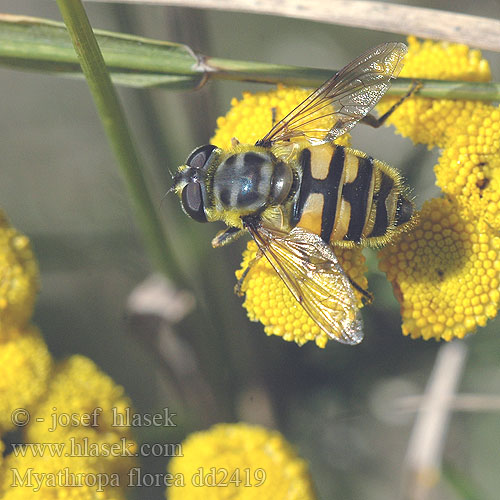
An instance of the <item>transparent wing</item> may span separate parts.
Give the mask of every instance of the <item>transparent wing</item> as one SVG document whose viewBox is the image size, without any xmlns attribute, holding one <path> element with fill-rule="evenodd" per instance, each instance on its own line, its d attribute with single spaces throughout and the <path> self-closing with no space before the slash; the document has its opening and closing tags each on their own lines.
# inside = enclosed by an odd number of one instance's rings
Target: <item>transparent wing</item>
<svg viewBox="0 0 500 500">
<path fill-rule="evenodd" d="M 258 227 L 248 226 L 249 231 L 260 249 L 297 300 L 315 322 L 333 339 L 346 344 L 357 344 L 363 339 L 362 323 L 353 289 L 348 278 L 332 250 L 320 237 L 301 228 L 295 228 L 289 233 Z"/>
<path fill-rule="evenodd" d="M 264 138 L 257 142 L 257 145 L 269 145 L 275 142 L 290 140 L 297 137 L 304 137 L 313 142 L 329 142 L 340 136 L 352 128 L 355 124 L 369 113 L 389 88 L 391 78 L 396 78 L 403 66 L 403 59 L 407 51 L 406 45 L 399 42 L 388 42 L 369 50 L 346 66 L 315 91 L 284 118 L 274 126 Z"/>
</svg>

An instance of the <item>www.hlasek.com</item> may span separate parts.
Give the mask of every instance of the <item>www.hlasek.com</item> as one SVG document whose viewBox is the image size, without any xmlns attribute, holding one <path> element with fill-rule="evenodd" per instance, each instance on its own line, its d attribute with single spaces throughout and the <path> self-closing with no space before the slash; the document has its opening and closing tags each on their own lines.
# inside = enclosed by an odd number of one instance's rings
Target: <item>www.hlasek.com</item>
<svg viewBox="0 0 500 500">
<path fill-rule="evenodd" d="M 67 442 L 51 443 L 11 443 L 12 453 L 16 456 L 40 457 L 44 456 L 57 457 L 168 457 L 183 456 L 181 443 L 143 443 L 139 446 L 134 442 L 126 438 L 122 438 L 117 441 L 112 443 L 106 442 L 92 442 L 88 437 L 78 438 L 70 437 Z"/>
<path fill-rule="evenodd" d="M 101 473 L 74 473 L 67 467 L 53 473 L 45 473 L 37 472 L 32 468 L 25 469 L 22 474 L 15 468 L 10 469 L 12 473 L 11 487 L 19 487 L 30 488 L 36 493 L 43 488 L 66 487 L 84 487 L 95 488 L 99 493 L 108 487 L 120 487 L 125 480 L 127 487 L 185 487 L 188 480 L 193 487 L 258 487 L 263 485 L 266 480 L 266 473 L 264 469 L 239 468 L 231 469 L 212 467 L 208 470 L 200 466 L 188 479 L 183 473 L 172 474 L 145 473 L 138 467 L 130 469 L 125 478 L 116 473 L 109 474 Z"/>
</svg>

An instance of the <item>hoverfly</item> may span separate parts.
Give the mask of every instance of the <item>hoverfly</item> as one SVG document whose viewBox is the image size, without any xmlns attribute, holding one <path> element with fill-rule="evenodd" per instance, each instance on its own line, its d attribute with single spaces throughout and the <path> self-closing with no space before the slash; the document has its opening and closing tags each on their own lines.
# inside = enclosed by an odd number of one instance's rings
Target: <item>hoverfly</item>
<svg viewBox="0 0 500 500">
<path fill-rule="evenodd" d="M 260 248 L 256 259 L 264 255 L 298 302 L 318 325 L 333 339 L 346 344 L 358 344 L 363 338 L 362 323 L 354 290 L 359 291 L 366 299 L 371 297 L 344 272 L 334 252 L 335 247 L 379 246 L 391 240 L 394 235 L 409 227 L 414 219 L 414 205 L 408 197 L 400 175 L 395 169 L 357 150 L 337 145 L 332 142 L 362 120 L 373 126 L 379 126 L 397 106 L 412 93 L 413 89 L 379 120 L 368 114 L 389 88 L 391 78 L 396 78 L 402 67 L 407 48 L 403 43 L 389 42 L 371 49 L 350 63 L 316 90 L 253 145 L 242 144 L 234 138 L 230 150 L 224 150 L 212 145 L 204 145 L 194 150 L 175 175 L 172 189 L 178 194 L 184 212 L 198 222 L 224 221 L 228 227 L 217 234 L 211 243 L 215 247 L 226 245 L 247 230 Z M 238 284 L 239 291 L 251 264 Z"/>
</svg>

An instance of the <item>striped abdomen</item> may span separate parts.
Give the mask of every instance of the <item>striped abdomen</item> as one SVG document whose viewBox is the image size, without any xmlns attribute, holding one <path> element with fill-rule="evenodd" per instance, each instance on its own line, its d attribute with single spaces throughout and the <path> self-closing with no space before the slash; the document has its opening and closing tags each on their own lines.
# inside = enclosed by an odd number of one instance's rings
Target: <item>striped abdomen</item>
<svg viewBox="0 0 500 500">
<path fill-rule="evenodd" d="M 357 243 L 376 245 L 386 242 L 392 233 L 411 220 L 413 213 L 413 204 L 404 194 L 400 177 L 396 170 L 358 151 L 329 143 L 305 148 L 298 155 L 299 168 L 302 173 L 300 187 L 294 205 L 292 217 L 292 225 L 302 227 L 320 235 L 324 241 L 339 245 Z"/>
</svg>

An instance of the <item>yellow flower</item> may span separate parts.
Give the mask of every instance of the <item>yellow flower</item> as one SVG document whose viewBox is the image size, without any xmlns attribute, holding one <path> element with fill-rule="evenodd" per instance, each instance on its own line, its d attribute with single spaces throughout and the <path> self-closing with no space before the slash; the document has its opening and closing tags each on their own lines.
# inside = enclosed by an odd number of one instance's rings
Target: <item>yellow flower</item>
<svg viewBox="0 0 500 500">
<path fill-rule="evenodd" d="M 485 82 L 491 80 L 491 74 L 488 62 L 482 58 L 479 51 L 470 49 L 465 45 L 442 42 L 420 41 L 413 37 L 408 37 L 408 43 L 409 47 L 400 76 L 410 78 L 424 78 L 442 80 L 456 80 Z M 457 123 L 469 117 L 471 111 L 482 104 L 475 101 L 424 98 L 420 97 L 412 97 L 398 107 L 388 120 L 387 124 L 394 124 L 397 130 L 401 135 L 409 137 L 416 143 L 425 143 L 430 148 L 434 146 L 444 147 L 448 138 L 457 132 Z M 390 108 L 398 99 L 397 97 L 385 97 L 377 107 L 378 111 L 382 114 Z"/>
<path fill-rule="evenodd" d="M 414 97 L 405 102 L 391 116 L 388 122 L 394 124 L 399 132 L 410 137 L 416 142 L 422 142 L 430 147 L 437 146 L 445 148 L 435 168 L 437 184 L 448 195 L 458 199 L 461 209 L 467 210 L 471 216 L 483 218 L 496 229 L 500 229 L 500 113 L 499 108 L 480 101 L 433 99 Z M 414 37 L 409 37 L 409 50 L 401 76 L 407 77 L 475 81 L 487 81 L 491 78 L 489 66 L 477 50 L 472 50 L 464 45 L 427 41 L 421 42 Z M 395 102 L 395 98 L 386 98 L 379 106 L 379 111 L 383 112 Z"/>
<path fill-rule="evenodd" d="M 272 431 L 256 426 L 240 423 L 238 424 L 219 424 L 206 431 L 193 433 L 182 444 L 182 456 L 173 457 L 169 465 L 169 473 L 183 479 L 184 485 L 168 487 L 167 494 L 169 500 L 215 500 L 230 499 L 235 500 L 260 499 L 310 500 L 316 498 L 307 466 L 304 460 L 298 457 L 293 449 L 277 431 Z M 210 475 L 213 470 L 215 486 L 210 486 L 212 479 Z"/>
<path fill-rule="evenodd" d="M 437 183 L 445 193 L 457 199 L 461 207 L 470 213 L 471 217 L 483 219 L 495 229 L 500 230 L 500 110 L 495 107 L 479 103 L 468 115 L 455 125 L 457 129 L 461 132 L 450 138 L 435 168 Z"/>
<path fill-rule="evenodd" d="M 397 109 L 389 120 L 401 134 L 411 137 L 413 141 L 445 148 L 436 168 L 437 182 L 448 198 L 427 201 L 422 212 L 423 218 L 415 229 L 403 235 L 396 244 L 381 252 L 382 261 L 380 267 L 386 271 L 401 304 L 403 319 L 403 332 L 414 337 L 450 339 L 463 336 L 496 315 L 499 306 L 498 291 L 498 264 L 493 256 L 498 250 L 498 232 L 500 228 L 500 112 L 498 108 L 478 101 L 435 99 L 412 97 Z M 261 258 L 251 269 L 244 282 L 245 305 L 250 319 L 262 322 L 268 335 L 277 335 L 301 345 L 313 339 L 319 347 L 324 347 L 328 338 L 297 303 L 265 258 Z M 401 77 L 475 81 L 488 81 L 491 77 L 489 65 L 480 52 L 458 44 L 424 41 L 409 36 L 409 49 Z M 217 122 L 219 127 L 212 142 L 221 147 L 228 147 L 233 136 L 246 143 L 252 143 L 264 136 L 271 126 L 274 108 L 277 120 L 299 104 L 310 92 L 280 87 L 275 92 L 244 95 L 243 101 L 233 100 L 231 110 Z M 366 289 L 365 260 L 359 248 L 346 250 L 335 249 L 341 264 L 351 279 Z M 235 273 L 238 279 L 256 254 L 256 246 L 251 242 L 245 251 L 241 269 Z M 385 112 L 398 98 L 386 97 L 378 107 L 380 113 Z M 361 299 L 356 291 L 360 308 Z"/>
<path fill-rule="evenodd" d="M 18 409 L 25 409 L 30 410 L 46 390 L 52 366 L 51 358 L 46 345 L 37 328 L 33 326 L 5 329 L 0 331 L 0 435 L 5 432 L 14 428 L 13 418 L 15 422 L 17 414 L 19 419 L 23 414 L 13 412 Z"/>
<path fill-rule="evenodd" d="M 123 486 L 118 475 L 106 473 L 102 467 L 103 458 L 98 458 L 66 455 L 64 450 L 58 457 L 58 453 L 51 454 L 47 451 L 40 453 L 27 446 L 12 453 L 6 458 L 3 465 L 0 469 L 0 499 L 5 500 L 23 500 L 27 499 L 40 500 L 126 500 Z"/>
<path fill-rule="evenodd" d="M 124 415 L 131 405 L 121 386 L 116 385 L 110 377 L 100 371 L 90 359 L 80 355 L 75 355 L 58 365 L 45 396 L 34 409 L 32 413 L 32 420 L 26 431 L 27 442 L 36 442 L 41 443 L 58 441 L 75 443 L 75 448 L 92 449 L 102 455 L 101 468 L 106 464 L 109 472 L 125 474 L 136 463 L 127 456 L 136 452 L 136 445 L 131 436 L 131 428 L 117 425 L 121 422 L 113 419 L 115 414 Z M 121 451 L 104 456 L 108 447 Z M 69 421 L 68 415 L 76 415 L 76 420 Z M 120 446 L 126 450 L 122 452 Z M 54 425 L 55 420 L 59 425 Z"/>
<path fill-rule="evenodd" d="M 276 122 L 280 120 L 303 101 L 313 91 L 299 88 L 288 88 L 282 85 L 278 85 L 276 90 L 252 94 L 244 91 L 242 100 L 232 99 L 231 108 L 226 115 L 217 119 L 217 129 L 211 143 L 221 148 L 229 148 L 233 137 L 245 144 L 253 144 L 264 137 L 270 130 L 273 124 L 273 113 Z M 346 134 L 336 141 L 336 143 L 347 146 L 349 145 L 350 135 Z M 326 128 L 331 124 L 326 120 L 323 124 Z"/>
<path fill-rule="evenodd" d="M 288 341 L 293 341 L 301 345 L 313 339 L 318 347 L 324 348 L 330 337 L 314 322 L 293 296 L 284 283 L 274 270 L 266 258 L 262 257 L 253 266 L 246 276 L 244 284 L 245 299 L 244 306 L 247 310 L 249 318 L 253 321 L 259 321 L 264 325 L 264 329 L 267 335 L 277 335 Z M 365 290 L 368 284 L 364 273 L 366 272 L 365 259 L 360 248 L 335 249 L 336 255 L 348 276 Z M 241 267 L 236 273 L 236 278 L 240 279 L 244 271 L 256 255 L 257 247 L 254 242 L 250 241 L 244 254 Z M 362 307 L 361 295 L 355 291 L 358 299 L 358 307 Z"/>
<path fill-rule="evenodd" d="M 423 206 L 421 222 L 412 233 L 404 235 L 397 244 L 382 251 L 380 267 L 387 272 L 401 306 L 403 321 L 403 333 L 416 337 L 450 339 L 454 337 L 462 337 L 496 315 L 499 305 L 499 270 L 497 260 L 500 223 L 500 112 L 498 108 L 479 101 L 432 99 L 413 97 L 399 107 L 389 120 L 402 135 L 407 135 L 414 141 L 444 148 L 435 169 L 437 184 L 447 196 L 447 200 L 440 199 L 432 200 Z M 409 42 L 410 48 L 401 76 L 409 77 L 473 81 L 487 81 L 491 78 L 489 66 L 479 52 L 462 45 L 426 41 L 421 43 L 411 36 Z M 378 108 L 383 113 L 395 100 L 387 98 Z"/>
<path fill-rule="evenodd" d="M 7 327 L 22 327 L 27 323 L 33 312 L 34 303 L 39 285 L 39 274 L 37 264 L 32 252 L 28 238 L 9 226 L 5 215 L 0 212 L 0 331 Z"/>
<path fill-rule="evenodd" d="M 396 244 L 387 247 L 380 252 L 380 268 L 392 283 L 401 307 L 403 333 L 415 338 L 452 340 L 453 336 L 461 338 L 466 334 L 487 323 L 487 319 L 496 316 L 500 302 L 500 235 L 483 221 L 466 218 L 457 203 L 446 199 L 434 199 L 424 203 L 418 224 L 413 231 L 403 234 Z"/>
</svg>

